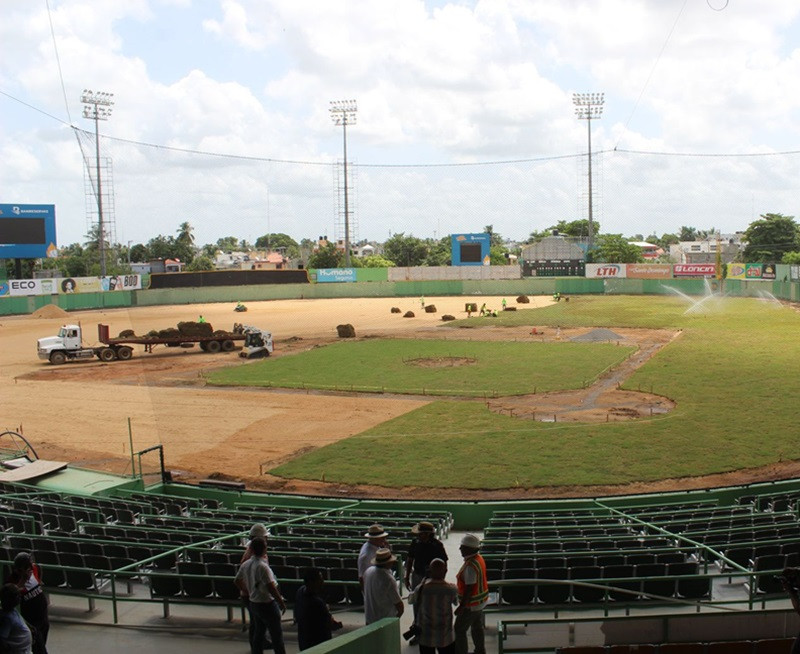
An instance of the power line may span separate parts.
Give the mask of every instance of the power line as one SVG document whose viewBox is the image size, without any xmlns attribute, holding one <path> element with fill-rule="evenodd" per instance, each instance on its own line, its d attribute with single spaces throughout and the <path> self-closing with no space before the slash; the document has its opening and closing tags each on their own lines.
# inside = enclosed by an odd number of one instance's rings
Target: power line
<svg viewBox="0 0 800 654">
<path fill-rule="evenodd" d="M 612 152 L 617 153 L 658 156 L 677 157 L 692 157 L 725 158 L 751 158 L 781 156 L 794 155 L 800 154 L 800 150 L 781 151 L 752 153 L 703 153 L 681 152 L 652 151 L 632 150 L 615 148 Z"/>
<path fill-rule="evenodd" d="M 546 162 L 585 157 L 585 154 L 562 154 L 537 157 L 469 162 L 395 164 L 391 163 L 353 163 L 353 167 L 383 169 L 446 168 L 494 166 Z M 136 146 L 188 154 L 248 161 L 285 164 L 308 165 L 331 167 L 337 165 L 336 162 L 284 159 L 208 151 L 190 148 L 183 148 L 111 136 L 103 135 L 105 139 Z M 624 154 L 681 158 L 681 157 L 708 158 L 755 158 L 799 155 L 800 150 L 795 150 L 749 153 L 713 153 L 653 151 L 626 149 L 616 147 L 612 149 L 598 150 L 592 153 L 605 155 Z M 63 125 L 70 127 L 74 131 L 87 137 L 94 137 L 91 133 L 21 99 L 6 91 L 0 89 L 0 94 Z"/>
<path fill-rule="evenodd" d="M 655 60 L 648 75 L 631 112 L 626 122 L 615 147 L 619 145 L 624 135 L 628 131 L 628 127 L 633 117 L 636 112 L 644 94 L 671 38 L 677 24 L 689 0 L 685 0 L 679 11 Z"/>
</svg>

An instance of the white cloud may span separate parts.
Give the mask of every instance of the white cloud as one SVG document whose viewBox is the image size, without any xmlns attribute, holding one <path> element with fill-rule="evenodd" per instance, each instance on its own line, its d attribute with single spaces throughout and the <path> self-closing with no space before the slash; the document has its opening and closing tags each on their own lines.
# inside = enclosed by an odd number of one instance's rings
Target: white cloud
<svg viewBox="0 0 800 654">
<path fill-rule="evenodd" d="M 349 131 L 350 158 L 361 164 L 472 162 L 539 158 L 584 153 L 587 124 L 573 117 L 572 91 L 605 91 L 607 101 L 602 119 L 592 122 L 594 148 L 686 152 L 765 152 L 797 149 L 800 94 L 792 83 L 800 72 L 799 9 L 789 3 L 733 4 L 717 13 L 702 2 L 688 3 L 675 24 L 682 2 L 641 3 L 630 0 L 482 0 L 432 5 L 419 0 L 325 3 L 312 0 L 221 0 L 217 5 L 173 0 L 109 3 L 96 0 L 50 2 L 71 119 L 91 133 L 94 125 L 80 117 L 79 95 L 84 86 L 117 94 L 113 119 L 101 125 L 102 133 L 130 140 L 251 157 L 247 159 L 190 155 L 102 139 L 103 155 L 113 158 L 117 229 L 129 239 L 146 240 L 158 233 L 170 233 L 187 218 L 201 243 L 238 231 L 251 240 L 265 231 L 266 195 L 270 197 L 272 229 L 300 237 L 332 232 L 337 202 L 333 167 L 269 162 L 267 158 L 331 164 L 341 157 L 341 133 L 328 116 L 328 101 L 355 97 L 359 105 L 358 121 Z M 585 159 L 554 159 L 513 165 L 441 168 L 353 168 L 359 235 L 382 239 L 392 230 L 425 235 L 493 226 L 502 234 L 519 237 L 580 212 Z M 796 161 L 789 156 L 759 160 L 673 159 L 607 152 L 597 173 L 602 227 L 628 233 L 676 230 L 681 224 L 719 225 L 729 230 L 745 227 L 755 212 L 778 211 L 796 215 L 791 190 Z M 1 95 L 0 151 L 14 157 L 3 165 L 5 201 L 58 203 L 60 240 L 80 240 L 86 228 L 81 159 L 71 130 Z M 0 60 L 0 89 L 65 121 L 66 113 L 46 8 L 19 3 L 7 11 L 0 29 L 5 54 Z M 182 45 L 173 58 L 153 42 L 153 32 Z"/>
<path fill-rule="evenodd" d="M 222 22 L 212 19 L 207 19 L 202 22 L 203 27 L 208 31 L 219 36 L 224 36 L 232 39 L 239 45 L 249 50 L 261 50 L 267 45 L 267 38 L 256 30 L 251 29 L 252 22 L 248 20 L 247 12 L 241 4 L 232 0 L 224 0 L 222 4 L 223 18 Z"/>
</svg>

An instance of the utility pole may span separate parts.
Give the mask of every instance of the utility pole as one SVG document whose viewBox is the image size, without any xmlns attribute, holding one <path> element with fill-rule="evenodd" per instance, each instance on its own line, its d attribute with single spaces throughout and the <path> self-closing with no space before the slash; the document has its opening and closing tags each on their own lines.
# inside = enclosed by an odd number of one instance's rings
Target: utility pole
<svg viewBox="0 0 800 654">
<path fill-rule="evenodd" d="M 114 94 L 84 90 L 81 96 L 81 101 L 84 105 L 83 110 L 83 117 L 94 121 L 95 125 L 96 165 L 96 198 L 98 210 L 98 241 L 100 261 L 100 273 L 102 277 L 106 276 L 105 231 L 103 215 L 99 132 L 99 121 L 110 118 L 114 103 L 113 99 Z"/>
<path fill-rule="evenodd" d="M 594 244 L 593 199 L 592 158 L 591 129 L 591 120 L 600 118 L 602 114 L 604 101 L 604 93 L 573 93 L 573 102 L 575 106 L 576 118 L 587 120 L 588 154 L 588 250 L 592 249 Z"/>
</svg>

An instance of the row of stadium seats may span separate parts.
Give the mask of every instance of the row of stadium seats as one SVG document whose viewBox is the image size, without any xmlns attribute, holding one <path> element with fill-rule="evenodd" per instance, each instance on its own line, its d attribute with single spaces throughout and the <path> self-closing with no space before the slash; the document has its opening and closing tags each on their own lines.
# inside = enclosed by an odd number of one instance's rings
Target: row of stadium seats
<svg viewBox="0 0 800 654">
<path fill-rule="evenodd" d="M 785 654 L 791 650 L 794 639 L 786 638 L 749 641 L 711 642 L 656 644 L 616 645 L 604 646 L 564 647 L 556 649 L 556 654 Z"/>
</svg>

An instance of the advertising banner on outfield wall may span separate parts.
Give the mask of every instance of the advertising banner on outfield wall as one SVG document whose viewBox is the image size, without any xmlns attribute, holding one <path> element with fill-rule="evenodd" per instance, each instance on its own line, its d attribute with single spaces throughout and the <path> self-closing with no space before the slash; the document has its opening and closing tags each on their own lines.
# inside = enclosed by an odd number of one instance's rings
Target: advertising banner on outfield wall
<svg viewBox="0 0 800 654">
<path fill-rule="evenodd" d="M 776 266 L 773 264 L 749 263 L 732 263 L 728 265 L 727 278 L 732 279 L 761 280 L 767 280 L 771 281 L 776 279 Z"/>
<path fill-rule="evenodd" d="M 613 264 L 609 263 L 603 264 L 587 263 L 585 267 L 585 274 L 586 278 L 626 278 L 626 266 L 629 264 Z"/>
<path fill-rule="evenodd" d="M 19 296 L 65 294 L 108 291 L 136 290 L 141 289 L 141 275 L 121 275 L 101 278 L 97 277 L 53 278 L 17 280 L 9 280 L 0 287 L 0 296 Z"/>
<path fill-rule="evenodd" d="M 793 281 L 800 281 L 800 265 L 790 265 L 790 279 Z"/>
<path fill-rule="evenodd" d="M 727 266 L 727 270 L 726 277 L 729 279 L 746 279 L 746 274 L 747 264 L 741 263 L 729 263 Z"/>
<path fill-rule="evenodd" d="M 626 264 L 626 265 L 626 273 L 628 278 L 643 279 L 668 279 L 672 278 L 672 264 Z"/>
<path fill-rule="evenodd" d="M 318 269 L 315 271 L 316 277 L 316 281 L 324 283 L 329 282 L 356 282 L 356 270 L 353 268 L 337 268 L 335 269 Z"/>
<path fill-rule="evenodd" d="M 674 277 L 712 277 L 716 276 L 716 264 L 710 263 L 705 263 L 701 264 L 674 264 L 673 269 Z"/>
</svg>

